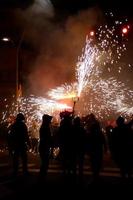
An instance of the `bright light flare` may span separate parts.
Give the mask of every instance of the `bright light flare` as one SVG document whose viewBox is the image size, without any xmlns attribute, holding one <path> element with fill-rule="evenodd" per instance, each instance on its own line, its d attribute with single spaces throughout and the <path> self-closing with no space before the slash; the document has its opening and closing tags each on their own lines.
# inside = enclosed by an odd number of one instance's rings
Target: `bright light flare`
<svg viewBox="0 0 133 200">
<path fill-rule="evenodd" d="M 126 27 L 125 25 L 122 29 L 122 34 L 124 34 L 124 35 L 128 33 L 130 28 L 130 26 L 128 24 Z"/>
<path fill-rule="evenodd" d="M 11 39 L 7 37 L 3 37 L 1 40 L 5 42 L 9 42 L 10 40 Z"/>
<path fill-rule="evenodd" d="M 128 30 L 125 26 L 122 30 L 123 35 L 124 34 L 128 33 Z"/>
<path fill-rule="evenodd" d="M 95 36 L 95 32 L 94 31 L 90 31 L 90 35 L 91 37 Z"/>
</svg>

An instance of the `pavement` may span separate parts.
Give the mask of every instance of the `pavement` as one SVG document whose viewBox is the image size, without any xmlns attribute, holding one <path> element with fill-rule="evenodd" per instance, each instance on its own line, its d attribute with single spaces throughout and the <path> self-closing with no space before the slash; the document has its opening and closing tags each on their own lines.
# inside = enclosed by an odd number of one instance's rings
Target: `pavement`
<svg viewBox="0 0 133 200">
<path fill-rule="evenodd" d="M 30 174 L 27 176 L 22 176 L 21 165 L 18 177 L 15 178 L 11 176 L 12 172 L 11 161 L 7 153 L 8 152 L 1 152 L 0 155 L 0 200 L 13 199 L 23 199 L 27 198 L 32 199 L 36 196 L 36 199 L 41 199 L 44 195 L 46 200 L 46 193 L 49 197 L 53 195 L 56 197 L 54 198 L 61 196 L 61 192 L 63 192 L 65 196 L 73 194 L 77 195 L 79 193 L 91 192 L 91 188 L 94 187 L 94 188 L 99 187 L 104 188 L 108 186 L 115 185 L 115 186 L 119 185 L 123 186 L 128 185 L 133 186 L 133 180 L 122 180 L 120 176 L 119 170 L 110 159 L 107 155 L 104 160 L 104 167 L 100 174 L 100 178 L 96 181 L 93 180 L 91 170 L 88 162 L 86 158 L 84 169 L 84 177 L 81 183 L 78 178 L 64 177 L 62 171 L 59 161 L 55 160 L 51 160 L 50 163 L 48 173 L 46 179 L 40 179 L 39 174 L 39 156 L 35 154 L 29 153 L 29 162 L 28 167 Z"/>
</svg>

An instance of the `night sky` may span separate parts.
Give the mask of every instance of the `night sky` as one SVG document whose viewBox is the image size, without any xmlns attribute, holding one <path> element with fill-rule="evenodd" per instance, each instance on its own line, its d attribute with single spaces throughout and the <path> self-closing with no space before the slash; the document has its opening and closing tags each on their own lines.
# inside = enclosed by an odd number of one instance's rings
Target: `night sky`
<svg viewBox="0 0 133 200">
<path fill-rule="evenodd" d="M 118 12 L 116 13 L 119 14 L 132 15 L 132 1 L 129 0 L 125 1 L 107 0 L 109 1 L 103 0 L 62 0 L 51 0 L 52 3 L 57 12 L 65 12 L 71 14 L 73 14 L 82 9 L 86 9 L 92 6 L 97 5 L 101 7 L 101 9 L 106 10 L 111 9 Z M 0 9 L 10 8 L 11 9 L 20 8 L 25 9 L 33 5 L 35 1 L 33 0 L 1 0 L 0 3 Z"/>
</svg>

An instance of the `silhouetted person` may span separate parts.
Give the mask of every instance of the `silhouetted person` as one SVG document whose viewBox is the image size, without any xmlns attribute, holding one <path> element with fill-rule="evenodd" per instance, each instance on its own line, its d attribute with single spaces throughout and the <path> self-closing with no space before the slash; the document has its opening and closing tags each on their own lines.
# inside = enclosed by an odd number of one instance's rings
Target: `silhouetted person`
<svg viewBox="0 0 133 200">
<path fill-rule="evenodd" d="M 73 159 L 74 149 L 72 129 L 72 120 L 71 116 L 70 116 L 66 114 L 62 119 L 60 124 L 59 131 L 59 140 L 60 154 L 63 167 L 64 172 L 65 176 L 66 174 L 70 174 L 74 172 L 74 167 L 73 163 L 74 165 Z"/>
<path fill-rule="evenodd" d="M 75 156 L 74 154 L 75 158 L 72 160 L 75 161 L 75 172 L 76 170 L 76 166 L 78 166 L 79 176 L 80 180 L 82 180 L 83 176 L 83 165 L 84 161 L 85 149 L 85 130 L 81 124 L 81 121 L 79 117 L 76 117 L 73 121 L 73 126 L 74 142 L 74 150 Z"/>
<path fill-rule="evenodd" d="M 91 121 L 89 133 L 89 149 L 90 157 L 91 167 L 93 175 L 94 180 L 96 180 L 98 179 L 101 168 L 102 167 L 103 157 L 104 150 L 107 151 L 107 148 L 104 135 L 103 134 L 100 127 L 100 123 L 98 121 L 95 117 L 94 115 L 90 115 L 91 119 L 90 121 Z"/>
<path fill-rule="evenodd" d="M 44 114 L 42 118 L 42 124 L 40 128 L 40 138 L 39 151 L 41 160 L 40 173 L 41 176 L 44 177 L 46 176 L 48 169 L 50 155 L 51 139 L 51 133 L 50 126 L 52 118 L 53 117 L 46 114 Z"/>
<path fill-rule="evenodd" d="M 124 178 L 128 177 L 130 178 L 131 176 L 133 164 L 133 135 L 131 129 L 129 128 L 131 127 L 124 123 L 124 121 L 125 121 L 123 117 L 119 116 L 116 121 L 117 125 L 113 130 L 111 138 L 111 150 L 112 156 L 114 160 L 120 169 L 121 175 Z"/>
<path fill-rule="evenodd" d="M 127 125 L 130 130 L 130 132 L 131 130 L 133 134 L 133 114 L 131 118 L 131 119 Z"/>
<path fill-rule="evenodd" d="M 10 148 L 12 152 L 13 159 L 13 163 L 14 175 L 16 176 L 18 172 L 19 160 L 20 157 L 22 160 L 23 168 L 23 172 L 25 175 L 28 174 L 27 163 L 27 145 L 30 145 L 28 133 L 27 127 L 24 121 L 25 121 L 25 118 L 23 114 L 21 113 L 19 113 L 16 118 L 16 120 L 11 126 L 9 132 Z"/>
</svg>

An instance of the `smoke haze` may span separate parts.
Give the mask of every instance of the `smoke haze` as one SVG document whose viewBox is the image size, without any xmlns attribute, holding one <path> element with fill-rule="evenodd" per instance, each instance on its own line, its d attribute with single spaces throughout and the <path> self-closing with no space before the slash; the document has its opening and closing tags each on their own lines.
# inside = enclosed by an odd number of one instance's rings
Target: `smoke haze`
<svg viewBox="0 0 133 200">
<path fill-rule="evenodd" d="M 68 83 L 75 81 L 75 68 L 78 57 L 82 52 L 82 48 L 84 47 L 86 35 L 98 24 L 104 19 L 102 13 L 98 7 L 96 7 L 85 10 L 80 11 L 73 15 L 69 15 L 65 18 L 63 18 L 62 14 L 56 13 L 52 4 L 49 0 L 36 0 L 31 6 L 24 10 L 20 9 L 16 10 L 16 15 L 18 19 L 19 23 L 23 28 L 24 36 L 24 40 L 31 44 L 36 49 L 37 53 L 36 58 L 31 59 L 30 73 L 28 79 L 29 90 L 28 93 L 32 93 L 34 94 L 43 96 L 51 89 L 61 85 L 61 84 Z"/>
</svg>

